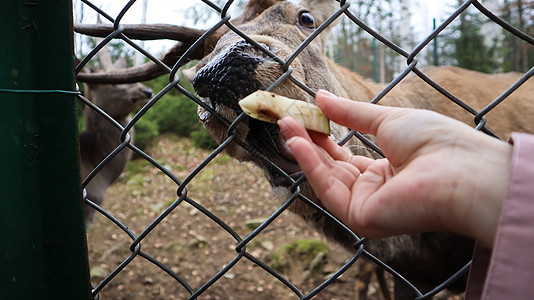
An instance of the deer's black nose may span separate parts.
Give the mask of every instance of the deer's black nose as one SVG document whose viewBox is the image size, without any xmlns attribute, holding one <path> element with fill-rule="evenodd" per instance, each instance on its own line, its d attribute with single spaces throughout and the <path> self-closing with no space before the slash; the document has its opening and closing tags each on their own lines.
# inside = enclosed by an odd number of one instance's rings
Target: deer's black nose
<svg viewBox="0 0 534 300">
<path fill-rule="evenodd" d="M 196 75 L 193 82 L 195 90 L 199 96 L 209 98 L 212 104 L 222 104 L 239 111 L 240 109 L 237 103 L 240 99 L 257 90 L 260 86 L 259 82 L 255 77 L 255 71 L 262 59 L 253 55 L 243 52 L 243 50 L 252 47 L 244 41 L 233 45 L 223 54 L 203 67 Z"/>
</svg>

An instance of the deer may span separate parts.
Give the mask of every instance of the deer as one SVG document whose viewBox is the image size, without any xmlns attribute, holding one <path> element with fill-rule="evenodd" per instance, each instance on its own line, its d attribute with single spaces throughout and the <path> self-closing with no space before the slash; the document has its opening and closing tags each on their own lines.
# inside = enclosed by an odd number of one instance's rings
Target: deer
<svg viewBox="0 0 534 300">
<path fill-rule="evenodd" d="M 102 110 L 124 128 L 131 119 L 130 114 L 136 109 L 146 104 L 151 98 L 153 93 L 151 89 L 140 83 L 115 84 L 93 83 L 84 83 L 85 97 Z M 84 111 L 86 126 L 85 130 L 79 134 L 81 176 L 86 179 L 98 165 L 121 144 L 121 130 L 112 122 L 90 107 L 86 107 Z M 85 187 L 88 199 L 97 205 L 102 205 L 108 187 L 115 182 L 124 169 L 132 154 L 129 149 L 124 148 L 116 155 L 89 181 Z M 126 68 L 126 60 L 122 56 L 113 63 L 109 50 L 106 45 L 99 53 L 99 59 L 105 73 Z M 84 216 L 86 229 L 91 228 L 96 210 L 88 205 L 84 205 Z M 129 132 L 131 144 L 133 141 L 134 131 L 133 127 Z"/>
<path fill-rule="evenodd" d="M 534 132 L 534 124 L 527 119 L 534 114 L 534 82 L 518 73 L 510 73 L 489 75 L 452 66 L 419 68 L 411 64 L 406 75 L 392 85 L 377 84 L 331 61 L 326 55 L 326 42 L 332 26 L 320 26 L 339 11 L 350 17 L 348 8 L 333 0 L 303 0 L 298 3 L 281 0 L 250 0 L 240 16 L 226 21 L 206 39 L 194 44 L 205 32 L 179 26 L 163 25 L 142 26 L 124 25 L 124 34 L 132 39 L 173 38 L 180 41 L 159 59 L 165 65 L 150 63 L 121 72 L 80 78 L 87 81 L 132 82 L 158 76 L 183 65 L 190 60 L 199 59 L 198 63 L 192 68 L 184 70 L 184 75 L 193 83 L 196 93 L 200 97 L 198 115 L 205 128 L 220 145 L 232 138 L 224 151 L 240 161 L 251 161 L 263 170 L 272 187 L 274 198 L 283 202 L 290 198 L 295 180 L 301 176 L 299 165 L 283 151 L 287 146 L 279 135 L 277 126 L 245 117 L 237 104 L 240 99 L 257 90 L 268 90 L 286 97 L 314 103 L 314 91 L 325 89 L 341 97 L 384 105 L 432 110 L 470 124 L 477 120 L 476 113 L 484 112 L 481 130 L 496 137 L 504 138 L 512 131 Z M 445 232 L 429 232 L 366 240 L 362 243 L 366 250 L 392 268 L 421 291 L 428 292 L 446 280 L 471 260 L 475 242 L 467 237 Z M 288 210 L 306 221 L 324 235 L 350 251 L 354 251 L 359 241 L 338 222 L 304 201 L 299 200 L 292 203 Z M 376 158 L 382 157 L 365 139 L 352 138 L 343 146 L 353 154 Z M 413 299 L 420 294 L 395 276 L 394 299 Z M 112 27 L 76 24 L 76 32 L 102 36 L 114 31 Z M 321 201 L 304 180 L 299 183 L 300 193 L 321 208 Z M 340 142 L 350 133 L 349 129 L 331 123 L 331 138 Z M 501 103 L 488 111 L 484 110 L 507 90 L 514 85 L 521 85 Z M 459 293 L 465 289 L 467 275 L 465 274 L 446 288 Z M 292 55 L 301 44 L 310 42 L 297 56 Z M 319 27 L 323 30 L 311 42 L 307 40 Z M 369 282 L 368 272 L 363 275 L 362 282 Z M 360 299 L 366 299 L 366 290 L 360 292 Z M 291 74 L 279 81 L 290 68 Z M 167 27 L 166 32 L 154 28 Z M 229 28 L 237 28 L 243 35 Z M 234 129 L 229 133 L 229 126 Z"/>
</svg>

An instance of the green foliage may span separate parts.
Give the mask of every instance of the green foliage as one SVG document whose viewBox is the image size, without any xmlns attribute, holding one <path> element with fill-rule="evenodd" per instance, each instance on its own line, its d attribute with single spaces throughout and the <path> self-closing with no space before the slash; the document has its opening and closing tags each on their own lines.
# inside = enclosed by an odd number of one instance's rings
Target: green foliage
<svg viewBox="0 0 534 300">
<path fill-rule="evenodd" d="M 373 77 L 373 52 L 372 39 L 367 36 L 362 35 L 361 29 L 357 26 L 353 26 L 352 22 L 342 19 L 339 30 L 334 31 L 331 37 L 331 44 L 332 48 L 328 53 L 335 62 L 349 69 L 357 72 L 364 77 L 371 78 Z"/>
<path fill-rule="evenodd" d="M 135 144 L 142 149 L 158 136 L 164 133 L 170 133 L 185 137 L 191 137 L 195 146 L 208 149 L 212 149 L 216 144 L 210 135 L 204 129 L 197 117 L 197 104 L 176 89 L 171 89 L 143 115 L 135 126 L 136 130 Z M 157 93 L 169 84 L 167 76 L 162 76 L 153 80 L 143 83 Z M 189 91 L 193 90 L 190 84 L 184 80 L 180 80 L 180 84 Z"/>
<path fill-rule="evenodd" d="M 470 8 L 463 13 L 457 21 L 450 26 L 439 36 L 440 46 L 440 64 L 451 64 L 470 69 L 488 73 L 516 71 L 525 72 L 529 70 L 534 62 L 534 47 L 496 24 L 489 20 L 476 9 Z M 505 0 L 499 5 L 499 9 L 492 11 L 508 23 L 521 31 L 531 35 L 534 31 L 534 25 L 529 19 L 532 13 L 532 5 L 533 1 L 515 0 Z"/>
<path fill-rule="evenodd" d="M 141 118 L 135 125 L 135 129 L 134 142 L 135 146 L 141 149 L 145 149 L 159 134 L 158 124 L 146 118 Z"/>
<path fill-rule="evenodd" d="M 275 249 L 273 254 L 270 266 L 276 271 L 284 273 L 291 267 L 292 263 L 297 263 L 293 260 L 297 259 L 307 265 L 320 253 L 328 254 L 328 247 L 324 241 L 311 239 L 302 239 L 283 245 Z"/>
<path fill-rule="evenodd" d="M 78 132 L 80 133 L 84 131 L 86 127 L 86 121 L 84 113 L 85 106 L 81 101 L 77 100 L 76 102 L 77 108 L 77 116 L 78 128 Z"/>
<path fill-rule="evenodd" d="M 503 63 L 502 70 L 505 72 L 513 71 L 522 72 L 527 72 L 534 64 L 534 46 L 520 39 L 513 34 L 503 30 L 502 41 L 501 54 L 503 58 Z M 520 31 L 532 36 L 534 35 L 534 24 L 532 16 L 534 5 L 534 1 L 530 0 L 503 0 L 500 10 L 504 21 L 513 26 Z"/>
<path fill-rule="evenodd" d="M 151 117 L 158 126 L 160 133 L 172 132 L 180 136 L 189 136 L 192 130 L 198 129 L 200 126 L 196 113 L 197 109 L 197 105 L 187 97 L 175 95 L 167 95 L 155 104 L 147 113 L 147 117 Z"/>
<path fill-rule="evenodd" d="M 499 66 L 494 56 L 494 48 L 486 46 L 484 42 L 484 37 L 480 32 L 481 24 L 479 15 L 470 14 L 468 13 L 462 20 L 462 22 L 455 28 L 460 32 L 459 37 L 453 40 L 456 50 L 452 56 L 456 59 L 458 67 L 461 67 L 486 73 L 491 73 Z"/>
<path fill-rule="evenodd" d="M 200 128 L 190 133 L 191 138 L 194 146 L 204 149 L 215 149 L 217 146 L 217 144 L 210 134 L 206 132 L 203 128 Z"/>
<path fill-rule="evenodd" d="M 197 104 L 176 89 L 171 89 L 142 116 L 134 126 L 135 130 L 134 143 L 139 149 L 145 149 L 155 138 L 164 133 L 171 133 L 179 136 L 192 138 L 195 146 L 208 149 L 214 149 L 216 144 L 212 137 L 206 132 L 200 123 L 197 116 Z M 127 67 L 133 66 L 134 51 L 130 48 L 122 41 L 118 40 L 114 40 L 107 46 L 113 61 L 122 56 L 126 59 Z M 161 77 L 143 83 L 157 93 L 166 87 L 169 83 L 168 76 L 159 76 Z M 85 128 L 84 110 L 85 106 L 80 102 L 78 105 L 78 115 L 79 131 L 82 132 Z M 179 84 L 191 93 L 194 93 L 192 86 L 180 73 L 181 79 Z M 100 67 L 100 63 L 98 59 L 94 59 L 90 61 L 89 66 Z M 92 39 L 87 40 L 91 49 L 95 46 L 95 41 Z M 84 54 L 79 54 L 80 58 L 86 57 Z M 84 86 L 81 85 L 82 91 Z"/>
</svg>

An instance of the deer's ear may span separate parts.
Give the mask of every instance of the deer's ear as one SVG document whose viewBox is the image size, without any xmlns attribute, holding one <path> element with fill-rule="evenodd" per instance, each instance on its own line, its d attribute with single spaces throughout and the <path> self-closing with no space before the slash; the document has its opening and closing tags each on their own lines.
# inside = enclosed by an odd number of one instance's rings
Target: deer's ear
<svg viewBox="0 0 534 300">
<path fill-rule="evenodd" d="M 127 68 L 127 64 L 126 59 L 122 56 L 120 56 L 113 64 L 114 68 L 119 69 L 123 69 Z"/>
<path fill-rule="evenodd" d="M 256 15 L 261 13 L 269 8 L 274 5 L 280 2 L 285 2 L 285 0 L 250 0 L 246 5 L 243 14 L 240 16 L 244 17 L 244 22 L 249 21 L 253 19 Z"/>
<path fill-rule="evenodd" d="M 231 22 L 235 25 L 240 25 L 248 22 L 254 19 L 263 12 L 274 5 L 281 2 L 285 2 L 287 0 L 250 0 L 246 5 L 244 9 L 241 14 Z"/>
<path fill-rule="evenodd" d="M 191 83 L 193 83 L 194 78 L 197 72 L 197 67 L 195 66 L 192 67 L 187 69 L 183 69 L 182 72 L 186 80 L 187 80 Z"/>
</svg>

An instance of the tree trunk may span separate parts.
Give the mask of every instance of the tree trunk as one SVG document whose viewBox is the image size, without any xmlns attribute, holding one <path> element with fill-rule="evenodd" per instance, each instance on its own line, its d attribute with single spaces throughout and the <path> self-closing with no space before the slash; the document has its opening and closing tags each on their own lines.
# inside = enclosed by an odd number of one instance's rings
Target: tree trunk
<svg viewBox="0 0 534 300">
<path fill-rule="evenodd" d="M 411 25 L 410 2 L 409 0 L 400 0 L 400 15 L 399 38 L 400 42 L 399 46 L 405 51 L 410 52 L 411 50 L 411 44 L 412 38 Z M 396 70 L 399 74 L 406 66 L 406 60 L 403 56 L 399 56 L 398 63 L 398 69 Z"/>
</svg>

